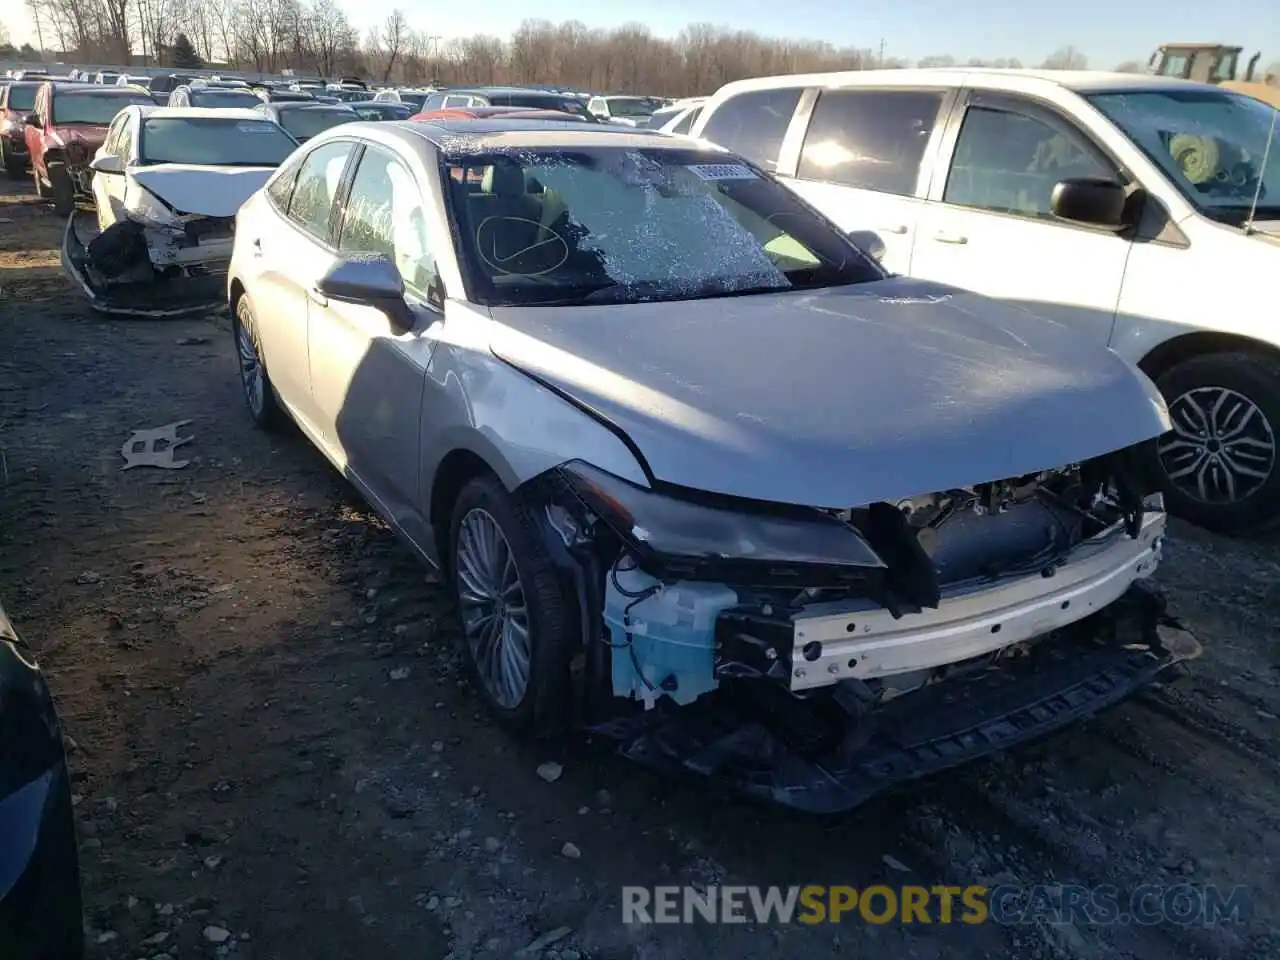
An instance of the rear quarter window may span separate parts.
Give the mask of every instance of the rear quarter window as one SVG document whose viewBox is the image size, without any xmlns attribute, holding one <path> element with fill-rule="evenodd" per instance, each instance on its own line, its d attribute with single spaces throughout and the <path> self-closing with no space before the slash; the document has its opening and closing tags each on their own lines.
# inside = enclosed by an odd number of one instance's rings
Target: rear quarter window
<svg viewBox="0 0 1280 960">
<path fill-rule="evenodd" d="M 771 172 L 776 170 L 780 148 L 802 92 L 802 87 L 747 91 L 733 96 L 721 103 L 711 115 L 701 133 L 702 137 L 739 154 Z"/>
</svg>

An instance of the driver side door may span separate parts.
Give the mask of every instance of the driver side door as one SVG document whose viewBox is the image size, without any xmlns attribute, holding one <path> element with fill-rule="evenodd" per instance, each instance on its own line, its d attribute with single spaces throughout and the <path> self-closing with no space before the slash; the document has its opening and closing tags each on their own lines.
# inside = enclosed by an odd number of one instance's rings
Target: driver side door
<svg viewBox="0 0 1280 960">
<path fill-rule="evenodd" d="M 127 164 L 136 158 L 136 149 L 132 147 L 136 131 L 135 115 L 132 110 L 124 110 L 113 120 L 103 146 L 97 155 L 113 155 L 121 159 L 122 173 L 94 172 L 91 185 L 100 228 L 104 230 L 122 218 L 128 175 Z"/>
</svg>

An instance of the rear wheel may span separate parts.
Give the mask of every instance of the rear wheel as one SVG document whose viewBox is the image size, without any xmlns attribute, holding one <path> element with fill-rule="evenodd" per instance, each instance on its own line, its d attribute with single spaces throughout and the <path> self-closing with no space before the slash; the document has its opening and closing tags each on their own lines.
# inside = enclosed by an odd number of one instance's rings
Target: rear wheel
<svg viewBox="0 0 1280 960">
<path fill-rule="evenodd" d="M 570 715 L 569 662 L 572 646 L 570 605 L 550 557 L 525 507 L 490 475 L 469 481 L 460 494 L 452 512 L 448 563 L 461 623 L 463 660 L 483 700 L 499 721 L 516 730 L 545 736 L 563 729 Z"/>
<path fill-rule="evenodd" d="M 55 161 L 47 164 L 48 179 L 51 185 L 51 195 L 55 213 L 61 216 L 69 216 L 75 211 L 75 192 L 74 185 L 64 163 Z"/>
<path fill-rule="evenodd" d="M 236 302 L 233 326 L 241 376 L 242 389 L 250 415 L 256 425 L 264 429 L 277 429 L 283 422 L 284 418 L 276 399 L 273 387 L 262 360 L 261 344 L 251 301 L 245 293 Z"/>
<path fill-rule="evenodd" d="M 1216 532 L 1231 533 L 1260 528 L 1280 519 L 1280 363 L 1257 354 L 1221 353 L 1195 356 L 1160 374 L 1156 381 L 1169 406 L 1173 429 L 1153 444 L 1153 464 L 1171 512 Z"/>
</svg>

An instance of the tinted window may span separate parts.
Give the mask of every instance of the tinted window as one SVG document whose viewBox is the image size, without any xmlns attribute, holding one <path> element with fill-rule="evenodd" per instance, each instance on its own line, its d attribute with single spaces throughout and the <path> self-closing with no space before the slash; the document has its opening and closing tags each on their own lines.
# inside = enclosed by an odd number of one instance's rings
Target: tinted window
<svg viewBox="0 0 1280 960">
<path fill-rule="evenodd" d="M 16 111 L 30 112 L 34 108 L 35 98 L 38 87 L 16 84 L 8 88 L 7 108 Z"/>
<path fill-rule="evenodd" d="M 348 108 L 328 109 L 321 107 L 307 106 L 299 109 L 284 109 L 279 112 L 279 122 L 288 132 L 301 141 L 314 136 L 333 126 L 360 119 L 355 111 Z"/>
<path fill-rule="evenodd" d="M 1025 114 L 983 107 L 970 107 L 965 115 L 943 198 L 945 202 L 986 210 L 1037 217 L 1051 217 L 1050 200 L 1054 186 L 1062 179 L 1077 177 L 1116 178 L 1116 171 L 1102 162 L 1080 137 Z"/>
<path fill-rule="evenodd" d="M 229 89 L 201 88 L 189 91 L 190 104 L 195 107 L 210 108 L 254 107 L 262 101 L 254 94 L 248 90 Z"/>
<path fill-rule="evenodd" d="M 702 133 L 703 137 L 743 156 L 769 171 L 776 169 L 779 150 L 802 91 L 798 88 L 753 91 L 742 93 L 723 102 L 713 113 Z"/>
<path fill-rule="evenodd" d="M 575 147 L 571 149 L 461 156 L 449 163 L 450 208 L 457 222 L 461 263 L 480 302 L 530 304 L 577 302 L 619 303 L 688 299 L 840 285 L 878 279 L 883 275 L 828 222 L 809 210 L 790 190 L 721 152 L 695 148 Z"/>
<path fill-rule="evenodd" d="M 338 142 L 323 145 L 312 152 L 303 161 L 288 208 L 288 216 L 322 239 L 327 239 L 334 198 L 338 191 L 346 163 L 354 145 L 348 142 Z"/>
<path fill-rule="evenodd" d="M 122 91 L 118 94 L 66 93 L 55 94 L 53 117 L 55 124 L 72 124 L 109 125 L 117 113 L 126 106 L 132 104 L 153 104 L 146 94 Z"/>
<path fill-rule="evenodd" d="M 395 263 L 406 285 L 422 290 L 431 288 L 435 276 L 434 265 L 428 253 L 426 219 L 420 190 L 407 169 L 397 161 L 376 148 L 367 147 L 356 173 L 345 209 L 339 249 L 354 252 L 384 254 Z"/>
<path fill-rule="evenodd" d="M 898 195 L 914 194 L 920 165 L 942 101 L 942 93 L 922 91 L 858 91 L 826 91 L 819 96 L 806 134 L 798 171 L 798 177 L 831 182 Z"/>
</svg>

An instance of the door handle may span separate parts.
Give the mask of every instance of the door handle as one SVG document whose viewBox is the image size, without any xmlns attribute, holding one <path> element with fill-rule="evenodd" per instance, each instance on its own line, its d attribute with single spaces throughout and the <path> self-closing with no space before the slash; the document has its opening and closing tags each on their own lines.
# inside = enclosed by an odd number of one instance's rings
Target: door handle
<svg viewBox="0 0 1280 960">
<path fill-rule="evenodd" d="M 940 231 L 935 234 L 933 239 L 937 242 L 956 245 L 962 245 L 967 244 L 968 240 L 967 236 L 941 231 Z"/>
<path fill-rule="evenodd" d="M 887 233 L 897 235 L 905 235 L 908 231 L 908 227 L 905 225 L 898 225 L 894 226 L 880 228 Z"/>
<path fill-rule="evenodd" d="M 307 295 L 309 299 L 319 306 L 324 307 L 328 305 L 329 301 L 326 295 L 321 292 L 315 285 L 307 289 Z"/>
</svg>

